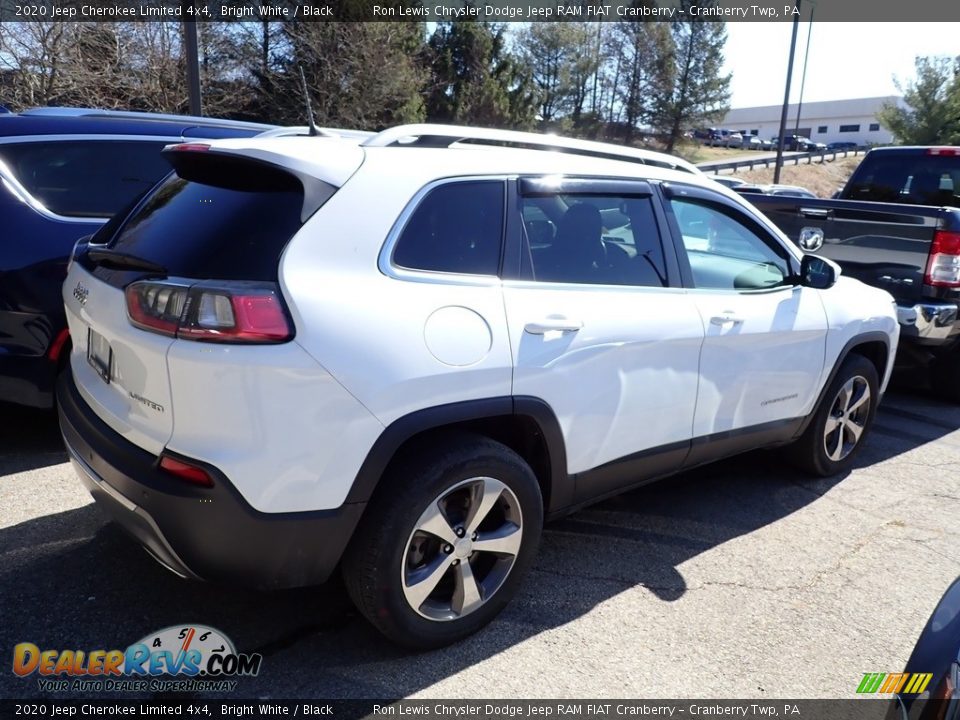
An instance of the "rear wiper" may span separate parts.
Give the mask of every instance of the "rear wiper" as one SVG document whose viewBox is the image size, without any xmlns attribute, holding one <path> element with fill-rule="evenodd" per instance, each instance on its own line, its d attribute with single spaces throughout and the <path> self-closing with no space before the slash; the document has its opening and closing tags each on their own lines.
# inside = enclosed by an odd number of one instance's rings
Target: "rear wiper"
<svg viewBox="0 0 960 720">
<path fill-rule="evenodd" d="M 167 269 L 163 266 L 148 260 L 124 253 L 106 249 L 89 249 L 86 256 L 96 265 L 104 265 L 122 269 L 131 269 L 163 274 L 167 274 Z"/>
</svg>

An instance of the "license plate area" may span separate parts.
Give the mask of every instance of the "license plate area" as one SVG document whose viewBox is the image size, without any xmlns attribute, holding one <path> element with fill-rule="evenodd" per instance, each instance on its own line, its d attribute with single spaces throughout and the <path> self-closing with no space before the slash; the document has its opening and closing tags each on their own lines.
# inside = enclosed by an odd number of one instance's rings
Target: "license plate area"
<svg viewBox="0 0 960 720">
<path fill-rule="evenodd" d="M 93 368 L 104 382 L 109 384 L 112 374 L 113 352 L 108 340 L 91 328 L 88 328 L 87 351 L 87 361 Z"/>
</svg>

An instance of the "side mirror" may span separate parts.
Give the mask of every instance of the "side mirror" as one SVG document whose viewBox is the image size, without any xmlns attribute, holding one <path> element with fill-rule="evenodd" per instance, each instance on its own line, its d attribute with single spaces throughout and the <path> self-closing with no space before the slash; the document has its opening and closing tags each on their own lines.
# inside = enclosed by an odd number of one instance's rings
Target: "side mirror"
<svg viewBox="0 0 960 720">
<path fill-rule="evenodd" d="M 833 286 L 836 282 L 838 274 L 836 266 L 827 259 L 813 255 L 804 255 L 801 261 L 800 282 L 802 286 L 818 289 L 827 289 Z"/>
</svg>

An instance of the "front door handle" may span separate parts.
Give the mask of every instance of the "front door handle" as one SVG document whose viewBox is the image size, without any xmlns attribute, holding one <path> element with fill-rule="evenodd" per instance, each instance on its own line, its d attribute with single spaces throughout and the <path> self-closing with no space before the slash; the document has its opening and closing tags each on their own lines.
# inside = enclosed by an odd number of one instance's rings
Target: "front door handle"
<svg viewBox="0 0 960 720">
<path fill-rule="evenodd" d="M 570 319 L 559 315 L 553 315 L 541 320 L 527 323 L 523 329 L 530 334 L 541 335 L 552 331 L 567 332 L 575 332 L 581 329 L 583 325 L 582 321 Z"/>
<path fill-rule="evenodd" d="M 717 326 L 723 326 L 728 324 L 737 325 L 741 325 L 744 321 L 740 318 L 735 317 L 730 314 L 722 314 L 724 315 L 714 316 L 710 318 L 710 323 Z"/>
</svg>

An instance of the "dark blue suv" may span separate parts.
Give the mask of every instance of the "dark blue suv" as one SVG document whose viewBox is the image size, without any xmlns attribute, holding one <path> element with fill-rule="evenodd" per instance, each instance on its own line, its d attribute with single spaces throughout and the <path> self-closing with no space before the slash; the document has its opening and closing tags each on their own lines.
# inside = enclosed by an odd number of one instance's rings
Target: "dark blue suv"
<svg viewBox="0 0 960 720">
<path fill-rule="evenodd" d="M 196 138 L 248 137 L 270 130 L 273 126 L 207 118 L 68 108 L 40 108 L 17 113 L 0 113 L 0 329 L 0 401 L 38 407 L 52 407 L 54 382 L 69 343 L 60 291 L 71 250 L 78 238 L 95 233 L 111 216 L 126 207 L 165 176 L 171 168 L 159 151 L 166 145 Z"/>
</svg>

